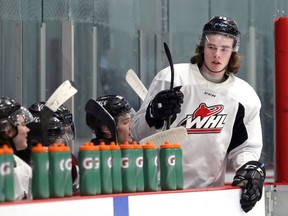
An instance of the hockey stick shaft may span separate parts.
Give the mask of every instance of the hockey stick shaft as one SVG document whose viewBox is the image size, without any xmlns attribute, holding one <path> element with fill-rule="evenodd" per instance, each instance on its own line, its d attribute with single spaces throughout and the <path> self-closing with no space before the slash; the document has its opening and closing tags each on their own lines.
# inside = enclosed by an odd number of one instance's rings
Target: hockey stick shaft
<svg viewBox="0 0 288 216">
<path fill-rule="evenodd" d="M 164 49 L 169 62 L 171 72 L 171 76 L 170 89 L 173 89 L 174 85 L 174 66 L 170 50 L 167 44 L 164 41 Z M 170 128 L 171 120 L 172 116 L 170 116 L 166 121 L 166 129 L 169 129 Z"/>
<path fill-rule="evenodd" d="M 135 70 L 129 69 L 126 74 L 126 80 L 127 82 L 134 91 L 140 98 L 143 102 L 145 98 L 147 93 L 148 92 L 146 88 L 142 82 L 134 71 Z"/>
</svg>

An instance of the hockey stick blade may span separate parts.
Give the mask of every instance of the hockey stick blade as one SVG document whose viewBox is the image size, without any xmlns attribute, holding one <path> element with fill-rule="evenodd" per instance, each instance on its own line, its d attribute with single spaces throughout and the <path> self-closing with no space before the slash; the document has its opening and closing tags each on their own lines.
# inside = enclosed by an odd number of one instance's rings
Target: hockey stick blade
<svg viewBox="0 0 288 216">
<path fill-rule="evenodd" d="M 76 89 L 75 84 L 74 82 L 70 80 L 66 80 L 58 87 L 46 102 L 45 105 L 47 107 L 54 112 L 63 104 L 75 94 L 76 94 L 78 90 Z"/>
<path fill-rule="evenodd" d="M 40 114 L 41 124 L 42 142 L 45 142 L 48 131 L 50 118 L 51 118 L 58 108 L 75 94 L 76 94 L 78 90 L 76 89 L 75 84 L 74 82 L 70 80 L 66 80 L 56 89 L 46 102 Z"/>
<path fill-rule="evenodd" d="M 183 127 L 177 127 L 171 129 L 159 132 L 143 139 L 139 142 L 139 143 L 143 145 L 147 143 L 148 141 L 156 145 L 157 149 L 158 148 L 167 141 L 168 141 L 172 144 L 175 143 L 180 144 L 187 139 L 188 135 L 187 134 L 187 130 Z"/>
<path fill-rule="evenodd" d="M 127 82 L 130 86 L 140 98 L 143 101 L 145 98 L 147 93 L 147 89 L 146 88 L 143 84 L 142 82 L 134 71 L 135 70 L 129 69 L 126 74 L 126 80 Z"/>
</svg>

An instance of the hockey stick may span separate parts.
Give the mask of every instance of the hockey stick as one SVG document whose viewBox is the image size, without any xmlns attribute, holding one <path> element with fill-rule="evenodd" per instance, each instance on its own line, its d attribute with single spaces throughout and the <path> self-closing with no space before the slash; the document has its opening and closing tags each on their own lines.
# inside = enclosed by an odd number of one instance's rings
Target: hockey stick
<svg viewBox="0 0 288 216">
<path fill-rule="evenodd" d="M 89 99 L 87 103 L 86 102 L 85 111 L 87 112 L 95 117 L 95 119 L 103 123 L 103 125 L 106 125 L 110 131 L 112 136 L 112 140 L 117 143 L 118 143 L 117 136 L 117 130 L 116 123 L 114 119 L 106 109 L 98 102 L 92 99 Z"/>
<path fill-rule="evenodd" d="M 45 142 L 48 131 L 49 123 L 50 119 L 54 113 L 58 108 L 75 94 L 76 94 L 78 90 L 76 89 L 75 84 L 74 82 L 70 80 L 66 80 L 56 89 L 46 102 L 41 112 L 40 116 L 41 124 L 42 142 Z"/>
<path fill-rule="evenodd" d="M 187 136 L 187 131 L 184 127 L 180 126 L 182 127 L 178 127 L 163 131 L 157 133 L 143 139 L 138 143 L 142 144 L 146 144 L 149 141 L 154 144 L 155 144 L 157 148 L 160 148 L 160 145 L 164 144 L 167 140 L 168 141 L 172 144 L 180 144 L 187 139 L 188 135 Z"/>
<path fill-rule="evenodd" d="M 164 41 L 164 49 L 169 62 L 170 67 L 171 71 L 171 76 L 170 89 L 173 89 L 174 83 L 174 67 L 171 54 L 170 50 L 167 44 Z M 170 127 L 171 121 L 171 117 L 173 116 L 170 116 L 166 121 L 166 129 L 169 129 Z"/>
<path fill-rule="evenodd" d="M 140 98 L 143 102 L 145 98 L 146 97 L 147 91 L 146 87 L 144 86 L 142 82 L 137 75 L 132 69 L 129 69 L 126 74 L 126 80 L 130 86 Z"/>
</svg>

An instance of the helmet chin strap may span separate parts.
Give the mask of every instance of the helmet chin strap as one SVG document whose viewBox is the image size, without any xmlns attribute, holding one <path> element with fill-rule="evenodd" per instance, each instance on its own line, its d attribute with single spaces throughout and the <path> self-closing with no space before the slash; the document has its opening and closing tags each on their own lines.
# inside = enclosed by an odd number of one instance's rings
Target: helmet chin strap
<svg viewBox="0 0 288 216">
<path fill-rule="evenodd" d="M 205 66 L 210 72 L 215 73 L 219 73 L 227 69 L 228 65 L 223 68 L 223 69 L 218 71 L 210 69 L 207 65 L 204 59 L 204 64 Z"/>
</svg>

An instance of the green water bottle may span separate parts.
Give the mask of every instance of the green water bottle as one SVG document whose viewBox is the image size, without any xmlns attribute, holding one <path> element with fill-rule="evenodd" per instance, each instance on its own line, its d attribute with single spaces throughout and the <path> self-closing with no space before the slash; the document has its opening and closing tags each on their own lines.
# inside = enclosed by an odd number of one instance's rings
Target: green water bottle
<svg viewBox="0 0 288 216">
<path fill-rule="evenodd" d="M 122 182 L 121 163 L 121 150 L 119 145 L 116 145 L 116 143 L 111 141 L 110 146 L 112 158 L 112 189 L 113 193 L 121 193 L 122 191 Z"/>
<path fill-rule="evenodd" d="M 183 190 L 183 186 L 184 182 L 183 177 L 183 169 L 182 162 L 183 154 L 181 144 L 174 144 L 175 151 L 175 155 L 176 161 L 175 160 L 176 176 L 176 189 L 179 190 Z"/>
<path fill-rule="evenodd" d="M 136 191 L 139 192 L 143 192 L 144 190 L 144 178 L 143 161 L 143 151 L 142 146 L 135 141 L 132 142 L 132 143 L 134 150 L 135 161 L 136 179 Z"/>
<path fill-rule="evenodd" d="M 65 158 L 63 153 L 63 149 L 62 147 L 57 145 L 58 144 L 52 144 L 52 145 L 48 147 L 49 157 L 49 178 L 50 196 L 51 198 L 64 197 L 65 189 L 64 177 L 65 171 Z"/>
<path fill-rule="evenodd" d="M 157 151 L 156 146 L 150 142 L 148 142 L 142 146 L 143 150 L 143 158 L 144 178 L 144 190 L 147 191 L 158 191 L 158 174 L 157 170 L 158 166 L 157 160 L 158 162 Z"/>
<path fill-rule="evenodd" d="M 64 175 L 64 195 L 65 197 L 69 197 L 73 195 L 73 191 L 72 174 L 72 163 L 71 152 L 70 147 L 65 145 L 66 144 L 61 144 L 58 146 L 62 147 L 63 151 L 63 156 L 65 161 L 64 162 L 64 170 L 65 168 Z"/>
<path fill-rule="evenodd" d="M 160 159 L 160 180 L 161 190 L 176 190 L 176 177 L 175 158 L 175 152 L 174 145 L 166 141 L 165 143 L 160 146 L 160 153 L 159 151 Z"/>
<path fill-rule="evenodd" d="M 4 176 L 5 158 L 4 151 L 1 147 L 0 150 L 0 202 L 4 202 L 5 200 L 4 185 L 4 180 L 5 174 Z"/>
<path fill-rule="evenodd" d="M 9 147 L 7 146 L 9 145 L 3 145 L 2 149 L 3 149 L 5 157 L 4 162 L 4 169 L 3 167 L 4 173 L 4 185 L 5 201 L 13 201 L 15 200 L 14 187 L 14 156 L 13 158 L 14 153 L 13 149 Z"/>
<path fill-rule="evenodd" d="M 121 151 L 121 161 L 122 179 L 122 184 L 123 188 L 122 191 L 127 193 L 136 192 L 136 175 L 135 158 L 135 154 L 134 150 L 133 145 L 129 144 L 128 142 L 124 142 L 124 143 L 120 145 Z"/>
<path fill-rule="evenodd" d="M 101 142 L 99 145 L 100 157 L 100 164 L 101 182 L 101 194 L 111 194 L 113 189 L 112 188 L 112 158 L 111 153 L 110 146 L 105 144 L 105 142 Z"/>
<path fill-rule="evenodd" d="M 80 185 L 80 194 L 81 196 L 92 195 L 101 194 L 100 169 L 99 149 L 100 148 L 92 143 L 85 142 L 82 146 L 79 147 L 78 156 L 79 163 L 80 179 L 79 183 Z"/>
<path fill-rule="evenodd" d="M 39 143 L 34 148 L 33 146 L 31 155 L 32 165 L 32 195 L 33 199 L 44 199 L 49 198 L 50 194 L 49 187 L 49 161 L 48 148 L 43 146 Z"/>
</svg>

